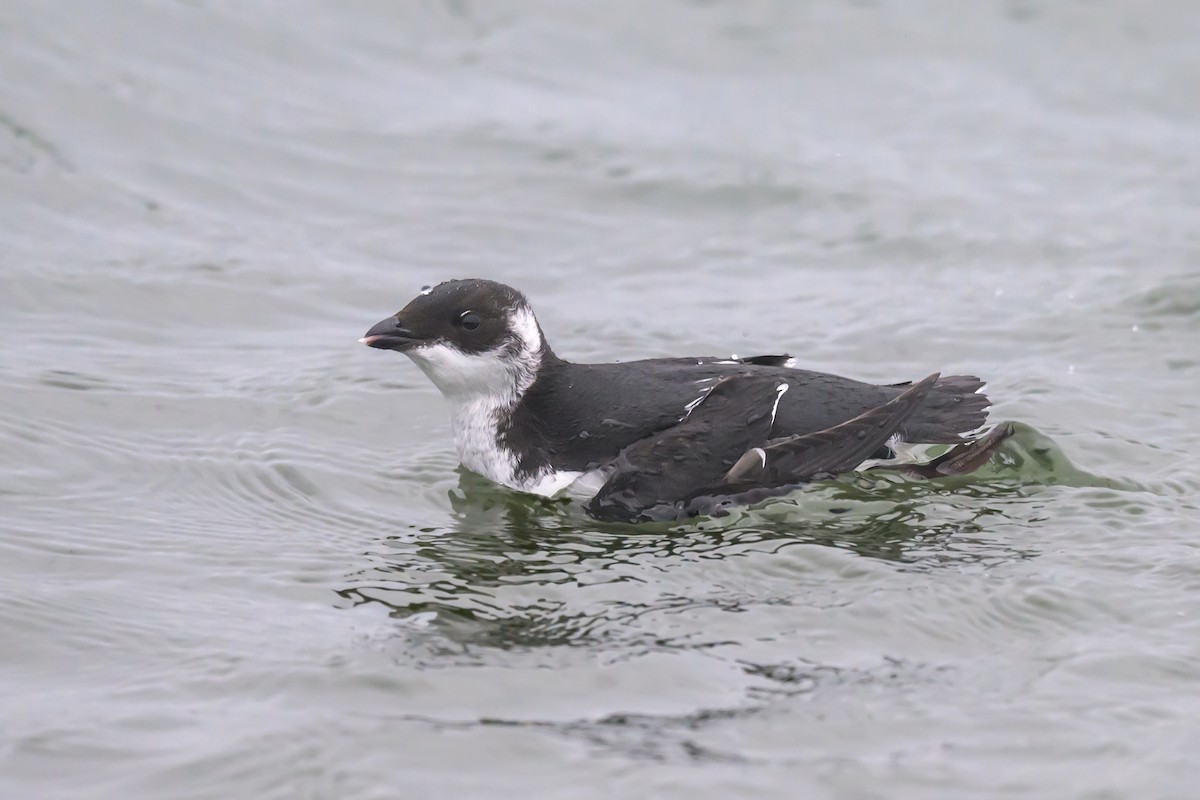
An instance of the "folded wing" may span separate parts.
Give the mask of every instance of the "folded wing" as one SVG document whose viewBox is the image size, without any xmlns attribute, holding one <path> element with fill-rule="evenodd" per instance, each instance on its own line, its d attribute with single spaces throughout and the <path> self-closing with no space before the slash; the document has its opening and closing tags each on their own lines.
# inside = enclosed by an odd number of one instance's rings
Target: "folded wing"
<svg viewBox="0 0 1200 800">
<path fill-rule="evenodd" d="M 938 382 L 937 373 L 909 387 L 893 399 L 840 424 L 814 433 L 779 438 L 771 436 L 780 402 L 789 385 L 776 377 L 744 373 L 723 378 L 678 425 L 628 446 L 608 466 L 608 479 L 587 507 L 590 514 L 602 519 L 629 521 L 678 518 L 706 513 L 741 496 L 751 501 L 775 491 L 855 468 L 897 433 Z"/>
</svg>

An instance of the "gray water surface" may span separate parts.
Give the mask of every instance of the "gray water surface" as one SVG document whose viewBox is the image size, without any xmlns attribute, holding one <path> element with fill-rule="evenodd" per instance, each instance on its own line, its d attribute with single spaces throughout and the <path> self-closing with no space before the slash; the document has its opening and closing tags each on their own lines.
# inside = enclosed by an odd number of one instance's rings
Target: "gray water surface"
<svg viewBox="0 0 1200 800">
<path fill-rule="evenodd" d="M 7 798 L 928 797 L 1187 798 L 1200 774 L 1200 115 L 1200 10 L 1193 2 L 424 2 L 12 2 L 0 6 L 0 315 L 0 796 Z M 523 497 L 457 471 L 443 401 L 410 362 L 355 341 L 427 283 L 466 275 L 496 278 L 526 291 L 556 352 L 578 360 L 790 351 L 806 366 L 878 381 L 913 380 L 936 370 L 984 375 L 997 418 L 1021 423 L 1003 458 L 978 476 L 939 485 L 848 477 L 724 519 L 677 526 L 600 526 L 569 504 Z"/>
</svg>

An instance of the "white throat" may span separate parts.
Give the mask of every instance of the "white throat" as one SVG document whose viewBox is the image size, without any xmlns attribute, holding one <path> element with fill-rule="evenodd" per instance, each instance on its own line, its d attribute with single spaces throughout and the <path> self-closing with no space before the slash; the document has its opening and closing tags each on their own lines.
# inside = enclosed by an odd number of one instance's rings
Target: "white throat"
<svg viewBox="0 0 1200 800">
<path fill-rule="evenodd" d="M 450 404 L 451 425 L 458 457 L 464 466 L 495 482 L 520 490 L 529 491 L 538 484 L 542 476 L 517 476 L 518 458 L 499 438 L 499 427 L 536 379 L 543 346 L 543 340 L 532 312 L 527 308 L 517 308 L 509 324 L 516 340 L 516 347 L 506 350 L 500 348 L 476 354 L 466 353 L 447 343 L 432 343 L 405 352 L 430 379 Z"/>
</svg>

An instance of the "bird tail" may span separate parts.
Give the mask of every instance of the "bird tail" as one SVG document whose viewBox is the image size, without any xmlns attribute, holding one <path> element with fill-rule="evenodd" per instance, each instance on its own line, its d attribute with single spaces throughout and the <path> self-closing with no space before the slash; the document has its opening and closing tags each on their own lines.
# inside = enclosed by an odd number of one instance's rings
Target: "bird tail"
<svg viewBox="0 0 1200 800">
<path fill-rule="evenodd" d="M 902 438 L 909 443 L 956 444 L 966 441 L 963 435 L 979 428 L 985 424 L 990 401 L 981 391 L 985 384 L 979 377 L 965 375 L 954 375 L 940 378 L 929 392 L 925 399 L 901 427 Z"/>
</svg>

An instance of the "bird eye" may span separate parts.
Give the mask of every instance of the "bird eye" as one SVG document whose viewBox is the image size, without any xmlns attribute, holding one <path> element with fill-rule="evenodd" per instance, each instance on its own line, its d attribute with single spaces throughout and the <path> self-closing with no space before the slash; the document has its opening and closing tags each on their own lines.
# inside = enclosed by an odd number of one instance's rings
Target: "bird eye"
<svg viewBox="0 0 1200 800">
<path fill-rule="evenodd" d="M 464 330 L 471 331 L 478 329 L 481 323 L 480 318 L 474 313 L 469 311 L 463 313 L 460 317 L 459 321 Z"/>
</svg>

